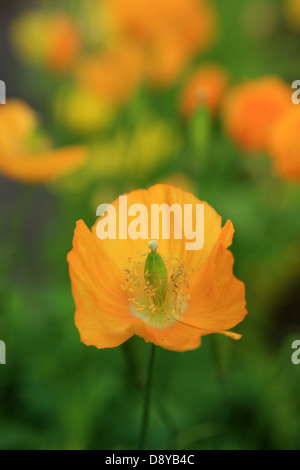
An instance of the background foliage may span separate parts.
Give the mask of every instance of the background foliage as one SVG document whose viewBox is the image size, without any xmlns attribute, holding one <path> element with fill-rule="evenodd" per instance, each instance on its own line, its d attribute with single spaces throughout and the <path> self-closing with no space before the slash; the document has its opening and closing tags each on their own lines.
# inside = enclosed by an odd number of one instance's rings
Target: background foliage
<svg viewBox="0 0 300 470">
<path fill-rule="evenodd" d="M 283 182 L 273 176 L 268 157 L 248 158 L 230 142 L 218 118 L 212 122 L 208 150 L 200 155 L 187 127 L 176 114 L 176 97 L 183 82 L 182 76 L 169 89 L 162 91 L 141 89 L 120 112 L 110 131 L 114 136 L 121 127 L 131 134 L 146 113 L 173 126 L 183 143 L 167 162 L 154 169 L 96 178 L 87 185 L 73 184 L 73 189 L 67 191 L 68 186 L 36 187 L 0 178 L 0 336 L 7 346 L 7 365 L 0 368 L 0 449 L 136 449 L 141 420 L 142 387 L 150 346 L 137 337 L 117 349 L 99 351 L 81 344 L 73 321 L 74 309 L 66 258 L 71 245 L 76 220 L 83 218 L 89 227 L 94 221 L 96 208 L 109 194 L 110 200 L 126 190 L 146 187 L 159 181 L 187 181 L 193 193 L 213 206 L 225 221 L 230 217 L 236 230 L 233 245 L 236 276 L 245 282 L 249 315 L 236 330 L 244 335 L 238 343 L 222 337 L 205 337 L 200 348 L 194 352 L 174 353 L 159 348 L 156 361 L 148 447 L 156 449 L 300 449 L 300 367 L 291 362 L 291 342 L 300 338 L 299 310 L 300 252 L 300 185 Z M 226 1 L 215 1 L 220 23 L 219 37 L 214 46 L 195 60 L 195 64 L 213 61 L 226 66 L 233 82 L 274 73 L 289 82 L 300 78 L 299 62 L 297 58 L 300 36 L 284 19 L 282 12 L 284 2 L 237 0 Z M 73 2 L 29 2 L 7 2 L 1 6 L 1 78 L 7 82 L 9 96 L 24 98 L 41 114 L 44 126 L 58 145 L 85 141 L 85 137 L 67 132 L 53 117 L 52 101 L 60 90 L 67 86 L 69 78 L 53 76 L 44 70 L 23 63 L 14 56 L 8 37 L 10 24 L 17 14 L 35 5 L 40 8 L 60 6 L 72 13 Z M 272 25 L 270 10 L 275 18 Z"/>
</svg>

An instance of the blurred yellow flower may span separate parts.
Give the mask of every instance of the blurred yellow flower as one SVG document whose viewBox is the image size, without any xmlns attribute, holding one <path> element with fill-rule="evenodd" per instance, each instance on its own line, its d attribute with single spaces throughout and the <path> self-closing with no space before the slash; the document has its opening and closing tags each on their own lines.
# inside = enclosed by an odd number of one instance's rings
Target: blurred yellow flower
<svg viewBox="0 0 300 470">
<path fill-rule="evenodd" d="M 79 53 L 81 41 L 79 29 L 73 19 L 65 13 L 57 12 L 51 13 L 37 10 L 24 13 L 18 17 L 12 22 L 10 34 L 12 44 L 17 54 L 21 60 L 50 69 L 55 72 L 64 73 L 69 70 L 77 58 Z"/>
<path fill-rule="evenodd" d="M 103 46 L 113 46 L 120 40 L 120 33 L 115 16 L 112 11 L 109 2 L 102 0 L 90 0 L 88 1 L 78 2 L 78 6 L 81 19 L 81 28 L 83 32 L 85 40 L 88 46 L 88 47 L 95 48 Z"/>
<path fill-rule="evenodd" d="M 146 118 L 140 122 L 132 135 L 120 130 L 114 140 L 106 143 L 101 143 L 94 148 L 93 171 L 104 177 L 126 176 L 134 180 L 149 177 L 154 170 L 162 166 L 172 159 L 180 147 L 180 137 L 176 134 L 176 129 L 166 122 L 160 121 L 152 121 Z"/>
<path fill-rule="evenodd" d="M 13 99 L 7 101 L 7 104 L 0 107 L 0 174 L 12 179 L 30 183 L 47 183 L 68 173 L 73 171 L 85 163 L 87 159 L 87 150 L 82 146 L 72 146 L 59 149 L 53 149 L 49 148 L 49 140 L 39 131 L 37 115 L 27 104 L 19 100 Z"/>
<path fill-rule="evenodd" d="M 130 187 L 131 182 L 141 181 L 144 179 L 149 179 L 158 169 L 162 168 L 170 163 L 180 148 L 181 144 L 181 139 L 173 125 L 163 121 L 152 120 L 149 116 L 141 118 L 135 130 L 134 128 L 131 133 L 121 129 L 112 137 L 103 138 L 96 142 L 90 145 L 90 157 L 88 163 L 80 175 L 75 174 L 63 179 L 59 182 L 58 189 L 70 191 L 85 187 L 93 181 L 97 181 L 98 186 L 100 181 L 110 181 L 116 184 L 122 183 L 122 187 Z"/>
<path fill-rule="evenodd" d="M 297 31 L 300 31 L 300 4 L 299 0 L 284 0 L 284 5 L 283 3 L 284 10 L 284 14 L 287 24 L 293 29 Z"/>
<path fill-rule="evenodd" d="M 64 90 L 57 94 L 54 105 L 56 117 L 61 125 L 74 132 L 81 135 L 86 135 L 94 133 L 100 129 L 105 128 L 112 122 L 115 115 L 115 108 L 96 94 L 86 88 L 76 85 Z"/>
</svg>

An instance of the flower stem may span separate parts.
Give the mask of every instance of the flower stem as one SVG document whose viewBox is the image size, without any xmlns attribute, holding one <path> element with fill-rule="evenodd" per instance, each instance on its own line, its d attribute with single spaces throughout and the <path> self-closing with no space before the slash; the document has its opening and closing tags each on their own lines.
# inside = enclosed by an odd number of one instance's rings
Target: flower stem
<svg viewBox="0 0 300 470">
<path fill-rule="evenodd" d="M 151 389 L 153 373 L 155 354 L 156 349 L 154 344 L 151 344 L 151 348 L 149 361 L 148 365 L 147 376 L 145 387 L 144 399 L 143 414 L 142 421 L 140 438 L 139 443 L 139 450 L 143 450 L 145 446 L 147 432 L 149 419 Z"/>
<path fill-rule="evenodd" d="M 215 443 L 215 450 L 220 450 L 224 448 L 224 440 L 226 433 L 228 423 L 229 411 L 229 403 L 227 393 L 226 380 L 226 373 L 224 365 L 224 362 L 220 348 L 220 344 L 218 344 L 218 338 L 214 335 L 210 335 L 211 347 L 216 376 L 220 386 L 221 398 L 222 402 L 222 413 L 220 417 L 219 430 L 216 436 Z"/>
</svg>

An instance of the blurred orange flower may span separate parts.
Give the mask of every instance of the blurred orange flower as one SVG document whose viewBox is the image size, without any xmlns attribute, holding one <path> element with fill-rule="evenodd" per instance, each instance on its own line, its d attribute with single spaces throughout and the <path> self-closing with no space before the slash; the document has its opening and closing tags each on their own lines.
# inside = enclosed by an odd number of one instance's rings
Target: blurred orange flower
<svg viewBox="0 0 300 470">
<path fill-rule="evenodd" d="M 225 127 L 229 135 L 238 147 L 246 151 L 255 153 L 266 150 L 269 135 L 274 124 L 291 105 L 291 90 L 281 79 L 271 76 L 245 82 L 229 91 L 224 103 L 224 121 Z"/>
<path fill-rule="evenodd" d="M 211 64 L 203 66 L 193 72 L 191 76 L 185 85 L 181 98 L 181 109 L 183 116 L 188 117 L 192 114 L 203 104 L 207 105 L 208 108 L 212 114 L 216 113 L 224 94 L 229 81 L 228 73 L 224 68 L 218 65 Z"/>
<path fill-rule="evenodd" d="M 216 14 L 209 0 L 153 0 L 149 2 L 142 2 L 138 0 L 109 0 L 112 11 L 121 32 L 125 38 L 129 38 L 142 47 L 146 59 L 148 75 L 153 85 L 160 86 L 168 85 L 175 80 L 183 68 L 194 55 L 206 49 L 211 43 L 216 31 Z"/>
<path fill-rule="evenodd" d="M 8 99 L 6 105 L 0 105 L 0 154 L 8 154 L 19 153 L 23 150 L 29 135 L 33 134 L 37 124 L 37 115 L 29 105 L 22 101 L 17 99 Z"/>
<path fill-rule="evenodd" d="M 270 154 L 273 159 L 276 171 L 279 176 L 285 179 L 291 180 L 300 181 L 300 141 L 299 137 L 300 133 L 300 107 L 294 106 L 291 110 L 284 114 L 276 124 L 272 130 L 269 141 L 268 146 Z"/>
<path fill-rule="evenodd" d="M 48 142 L 44 136 L 39 132 L 37 114 L 25 103 L 20 100 L 14 99 L 9 99 L 6 105 L 0 106 L 0 173 L 12 179 L 30 183 L 47 183 L 76 169 L 83 164 L 84 164 L 87 158 L 87 152 L 85 148 L 81 146 L 72 146 L 60 149 L 49 149 Z"/>
<path fill-rule="evenodd" d="M 185 239 L 163 239 L 160 228 L 158 242 L 159 258 L 165 273 L 164 284 L 165 288 L 164 295 L 158 296 L 150 281 L 146 281 L 149 272 L 145 268 L 145 262 L 148 257 L 147 244 L 150 239 L 98 239 L 95 225 L 91 232 L 81 219 L 77 224 L 73 241 L 73 249 L 68 255 L 68 259 L 73 296 L 76 308 L 75 321 L 83 343 L 101 348 L 117 347 L 135 334 L 164 348 L 176 351 L 183 351 L 195 349 L 200 345 L 202 336 L 212 333 L 222 333 L 235 339 L 239 339 L 240 335 L 227 331 L 243 320 L 246 314 L 244 284 L 233 276 L 233 254 L 226 249 L 231 245 L 234 229 L 229 220 L 222 229 L 221 218 L 208 203 L 204 203 L 204 221 L 205 241 L 202 249 L 195 251 L 185 251 Z M 166 203 L 170 206 L 175 203 L 183 209 L 185 204 L 190 204 L 194 207 L 201 202 L 191 194 L 167 185 L 157 185 L 145 190 L 136 190 L 127 195 L 129 208 L 132 204 L 143 203 L 148 209 L 148 214 L 141 215 L 144 222 L 148 222 L 150 227 L 150 205 Z M 116 210 L 117 231 L 119 214 L 119 199 L 112 204 Z M 171 216 L 171 234 L 174 227 L 174 221 Z"/>
<path fill-rule="evenodd" d="M 84 58 L 77 64 L 76 68 L 75 75 L 80 86 L 101 98 L 104 102 L 115 106 L 125 103 L 140 84 L 144 74 L 143 59 L 139 50 L 132 44 L 124 44 L 117 48 L 109 49 L 99 54 Z"/>
<path fill-rule="evenodd" d="M 35 64 L 46 67 L 55 72 L 62 73 L 67 72 L 77 59 L 80 51 L 81 39 L 79 29 L 73 19 L 65 13 L 54 12 L 50 13 L 37 10 L 25 13 L 15 19 L 12 24 L 11 29 L 11 41 L 20 59 Z"/>
</svg>

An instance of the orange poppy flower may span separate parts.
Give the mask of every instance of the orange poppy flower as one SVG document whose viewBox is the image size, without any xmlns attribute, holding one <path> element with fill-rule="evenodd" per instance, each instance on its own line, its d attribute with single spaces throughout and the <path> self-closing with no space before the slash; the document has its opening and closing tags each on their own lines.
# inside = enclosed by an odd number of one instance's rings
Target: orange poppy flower
<svg viewBox="0 0 300 470">
<path fill-rule="evenodd" d="M 277 120 L 291 105 L 291 89 L 280 79 L 272 76 L 253 80 L 247 81 L 231 90 L 225 99 L 224 106 L 224 121 L 225 127 L 229 135 L 236 144 L 243 150 L 255 153 L 266 150 L 269 134 Z"/>
<path fill-rule="evenodd" d="M 76 169 L 82 165 L 87 159 L 87 152 L 85 148 L 81 146 L 72 146 L 60 149 L 49 149 L 47 140 L 38 132 L 38 121 L 36 113 L 25 103 L 20 100 L 14 99 L 9 99 L 6 104 L 0 107 L 0 173 L 7 177 L 20 181 L 31 183 L 47 183 Z"/>
<path fill-rule="evenodd" d="M 194 55 L 206 49 L 211 43 L 215 35 L 216 25 L 216 15 L 211 3 L 205 0 L 153 0 L 149 2 L 142 2 L 138 0 L 109 0 L 113 15 L 120 30 L 124 37 L 132 40 L 143 48 L 147 66 L 148 75 L 153 85 L 164 86 L 175 80 L 183 68 Z"/>
<path fill-rule="evenodd" d="M 216 65 L 206 65 L 193 72 L 192 75 L 186 84 L 181 97 L 181 108 L 182 114 L 186 117 L 190 116 L 198 109 L 201 104 L 205 103 L 213 116 L 216 113 L 229 81 L 228 75 L 226 71 L 223 67 Z"/>
<path fill-rule="evenodd" d="M 294 106 L 291 110 L 284 114 L 274 127 L 271 133 L 268 145 L 269 152 L 274 162 L 275 168 L 278 175 L 285 179 L 291 180 L 300 181 L 300 143 L 299 139 L 300 127 L 300 109 L 298 106 Z"/>
<path fill-rule="evenodd" d="M 235 339 L 241 336 L 227 330 L 242 321 L 246 314 L 244 284 L 233 276 L 233 254 L 226 249 L 231 245 L 234 229 L 229 220 L 222 229 L 221 218 L 208 203 L 204 203 L 204 246 L 196 251 L 186 251 L 185 246 L 186 239 L 166 239 L 162 237 L 162 227 L 159 228 L 158 247 L 156 242 L 149 244 L 158 261 L 154 271 L 152 270 L 147 247 L 150 237 L 143 239 L 98 239 L 97 234 L 97 223 L 90 232 L 82 220 L 77 223 L 73 241 L 73 249 L 68 255 L 68 259 L 73 296 L 76 308 L 75 321 L 83 343 L 101 348 L 117 347 L 135 334 L 166 349 L 177 351 L 191 350 L 200 346 L 202 336 L 212 333 L 222 333 Z M 185 204 L 190 204 L 195 211 L 195 205 L 202 203 L 191 194 L 167 185 L 157 185 L 145 190 L 136 190 L 127 195 L 128 208 L 137 203 L 144 204 L 149 210 L 140 215 L 140 222 L 151 225 L 151 205 L 165 203 L 169 205 L 176 204 L 184 211 Z M 116 213 L 117 231 L 119 228 L 119 199 L 113 203 Z M 171 216 L 170 222 L 171 234 L 174 227 L 174 220 Z M 153 276 L 158 278 L 157 284 L 153 283 Z"/>
</svg>

